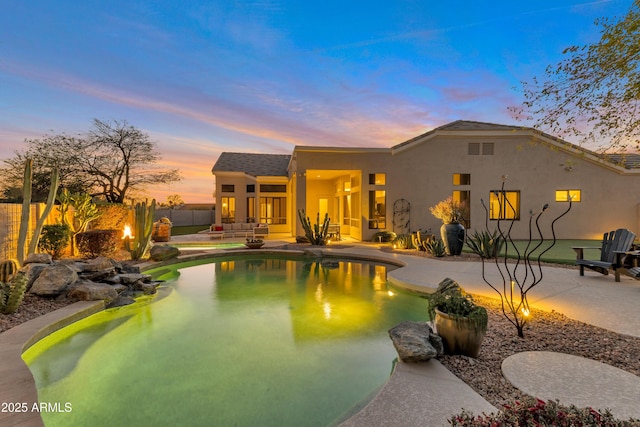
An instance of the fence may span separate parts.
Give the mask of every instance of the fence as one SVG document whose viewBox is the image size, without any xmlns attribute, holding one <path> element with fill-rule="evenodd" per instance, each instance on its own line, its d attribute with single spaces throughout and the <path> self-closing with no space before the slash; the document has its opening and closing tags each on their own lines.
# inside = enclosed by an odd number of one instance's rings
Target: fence
<svg viewBox="0 0 640 427">
<path fill-rule="evenodd" d="M 154 221 L 156 221 L 163 217 L 169 218 L 174 226 L 183 226 L 200 225 L 209 226 L 215 222 L 215 210 L 199 210 L 165 209 L 156 209 Z"/>
<path fill-rule="evenodd" d="M 20 225 L 22 209 L 22 204 L 6 204 L 2 203 L 0 206 L 0 260 L 13 259 L 17 257 L 17 247 Z M 45 208 L 45 204 L 31 204 L 28 232 L 26 242 L 27 246 L 32 237 L 36 222 Z M 45 224 L 54 224 L 60 214 L 54 209 L 48 217 Z"/>
</svg>

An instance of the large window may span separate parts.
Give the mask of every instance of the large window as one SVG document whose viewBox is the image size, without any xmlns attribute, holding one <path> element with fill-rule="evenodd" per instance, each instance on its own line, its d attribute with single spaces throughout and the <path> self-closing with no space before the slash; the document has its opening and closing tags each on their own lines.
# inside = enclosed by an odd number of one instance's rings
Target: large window
<svg viewBox="0 0 640 427">
<path fill-rule="evenodd" d="M 555 202 L 567 202 L 571 199 L 572 202 L 581 202 L 581 190 L 556 190 L 555 195 Z"/>
<path fill-rule="evenodd" d="M 221 197 L 221 214 L 222 218 L 221 219 L 222 223 L 235 223 L 235 214 L 236 210 L 235 203 L 235 197 Z"/>
<path fill-rule="evenodd" d="M 287 201 L 286 197 L 260 197 L 260 222 L 270 224 L 287 224 L 287 219 L 286 210 Z"/>
<path fill-rule="evenodd" d="M 383 190 L 378 190 L 374 191 L 369 191 L 369 229 L 384 229 L 386 226 L 386 192 Z"/>
<path fill-rule="evenodd" d="M 490 205 L 489 207 L 491 220 L 505 219 L 509 220 L 513 219 L 518 220 L 520 219 L 520 191 L 504 191 L 504 192 L 496 190 L 497 191 L 491 191 L 490 196 Z"/>
<path fill-rule="evenodd" d="M 253 197 L 247 197 L 247 218 L 246 222 L 251 223 L 257 222 L 256 221 L 256 199 Z"/>
</svg>

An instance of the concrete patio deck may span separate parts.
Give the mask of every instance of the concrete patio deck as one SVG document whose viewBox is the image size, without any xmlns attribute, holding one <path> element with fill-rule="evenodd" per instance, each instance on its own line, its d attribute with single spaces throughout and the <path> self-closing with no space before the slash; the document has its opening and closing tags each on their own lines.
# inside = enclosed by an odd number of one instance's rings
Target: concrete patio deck
<svg viewBox="0 0 640 427">
<path fill-rule="evenodd" d="M 345 426 L 446 426 L 449 418 L 463 408 L 478 413 L 496 410 L 478 394 L 447 370 L 436 359 L 423 364 L 410 364 L 398 363 L 388 382 L 374 399 L 361 411 L 341 424 Z M 640 301 L 640 281 L 626 277 L 617 283 L 610 277 L 589 273 L 581 277 L 575 269 L 543 267 L 544 281 L 529 294 L 532 307 L 560 312 L 571 318 L 620 333 L 640 337 L 640 317 L 637 306 Z M 405 264 L 403 268 L 391 271 L 388 275 L 389 280 L 397 286 L 418 290 L 433 289 L 444 277 L 450 277 L 460 283 L 468 292 L 491 297 L 497 296 L 481 279 L 481 264 L 477 262 L 452 262 L 384 252 L 377 245 L 348 242 L 339 249 L 330 247 L 321 249 L 327 253 L 346 257 L 353 256 Z M 33 398 L 34 384 L 20 356 L 22 351 L 40 334 L 48 320 L 40 318 L 0 334 L 0 351 L 3 356 L 0 379 L 0 402 L 9 402 L 26 397 Z M 24 426 L 39 425 L 39 416 L 0 413 L 0 424 L 8 426 Z M 206 236 L 176 236 L 168 243 L 209 242 Z M 272 236 L 266 242 L 265 249 L 289 243 L 293 240 Z M 604 385 L 599 384 L 598 394 L 610 393 L 616 396 L 616 382 L 610 382 Z M 640 408 L 625 408 L 631 416 L 640 418 Z M 631 380 L 632 393 L 639 392 L 640 382 Z M 67 319 L 67 314 L 78 317 L 75 313 L 59 313 L 51 317 Z M 15 378 L 14 372 L 20 372 L 20 378 Z M 79 311 L 88 308 L 77 306 Z M 599 401 L 594 401 L 594 406 L 599 406 Z M 555 366 L 562 371 L 563 365 Z M 604 386 L 613 390 L 602 390 Z M 62 310 L 73 311 L 70 307 Z"/>
</svg>

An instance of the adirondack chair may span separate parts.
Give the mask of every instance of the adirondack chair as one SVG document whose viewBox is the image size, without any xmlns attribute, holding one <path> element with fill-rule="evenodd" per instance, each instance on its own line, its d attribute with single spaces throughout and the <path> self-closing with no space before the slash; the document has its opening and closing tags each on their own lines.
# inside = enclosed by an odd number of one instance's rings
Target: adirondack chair
<svg viewBox="0 0 640 427">
<path fill-rule="evenodd" d="M 573 247 L 572 249 L 576 252 L 577 256 L 576 264 L 580 267 L 580 276 L 584 276 L 584 269 L 585 267 L 608 276 L 610 269 L 614 271 L 616 283 L 620 281 L 620 271 L 624 268 L 623 263 L 625 253 L 630 250 L 636 236 L 634 233 L 626 229 L 619 229 L 604 234 L 601 248 L 593 247 Z M 584 259 L 584 249 L 600 249 L 600 260 L 594 260 Z"/>
</svg>

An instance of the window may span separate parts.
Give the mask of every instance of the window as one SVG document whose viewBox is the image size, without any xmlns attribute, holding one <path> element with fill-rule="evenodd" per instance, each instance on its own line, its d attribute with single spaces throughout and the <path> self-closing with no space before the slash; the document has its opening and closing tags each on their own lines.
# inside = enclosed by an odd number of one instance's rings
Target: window
<svg viewBox="0 0 640 427">
<path fill-rule="evenodd" d="M 267 193 L 285 193 L 286 191 L 286 184 L 261 184 L 260 187 L 260 192 Z"/>
<path fill-rule="evenodd" d="M 520 220 L 520 191 L 503 191 L 495 190 L 490 192 L 490 205 L 489 207 L 491 220 L 506 219 L 511 219 Z"/>
<path fill-rule="evenodd" d="M 482 143 L 482 155 L 493 155 L 494 153 L 494 143 Z"/>
<path fill-rule="evenodd" d="M 369 191 L 369 229 L 384 229 L 386 226 L 386 192 L 378 190 L 376 191 Z"/>
<path fill-rule="evenodd" d="M 254 197 L 247 197 L 247 223 L 252 223 L 256 222 L 256 201 Z"/>
<path fill-rule="evenodd" d="M 494 155 L 494 143 L 485 142 L 481 144 L 479 143 L 468 143 L 468 155 Z"/>
<path fill-rule="evenodd" d="M 466 185 L 470 185 L 470 174 L 466 174 L 454 173 L 453 176 L 453 185 L 455 186 Z"/>
<path fill-rule="evenodd" d="M 380 173 L 376 173 L 378 174 L 369 174 L 369 184 L 372 185 L 386 185 L 386 174 Z"/>
<path fill-rule="evenodd" d="M 260 222 L 270 224 L 286 224 L 287 220 L 286 211 L 287 201 L 286 197 L 260 197 Z"/>
<path fill-rule="evenodd" d="M 249 193 L 255 193 L 255 184 L 250 184 L 246 185 L 246 192 Z"/>
<path fill-rule="evenodd" d="M 235 223 L 235 197 L 221 197 L 222 209 L 221 211 L 222 223 Z"/>
<path fill-rule="evenodd" d="M 350 220 L 351 214 L 351 195 L 347 195 L 343 196 L 343 225 L 349 225 L 351 224 Z"/>
<path fill-rule="evenodd" d="M 556 190 L 555 195 L 555 202 L 568 202 L 570 198 L 572 202 L 581 202 L 581 190 Z"/>
<path fill-rule="evenodd" d="M 233 193 L 235 190 L 235 186 L 232 184 L 222 184 L 221 186 L 221 190 L 222 192 Z"/>
</svg>

